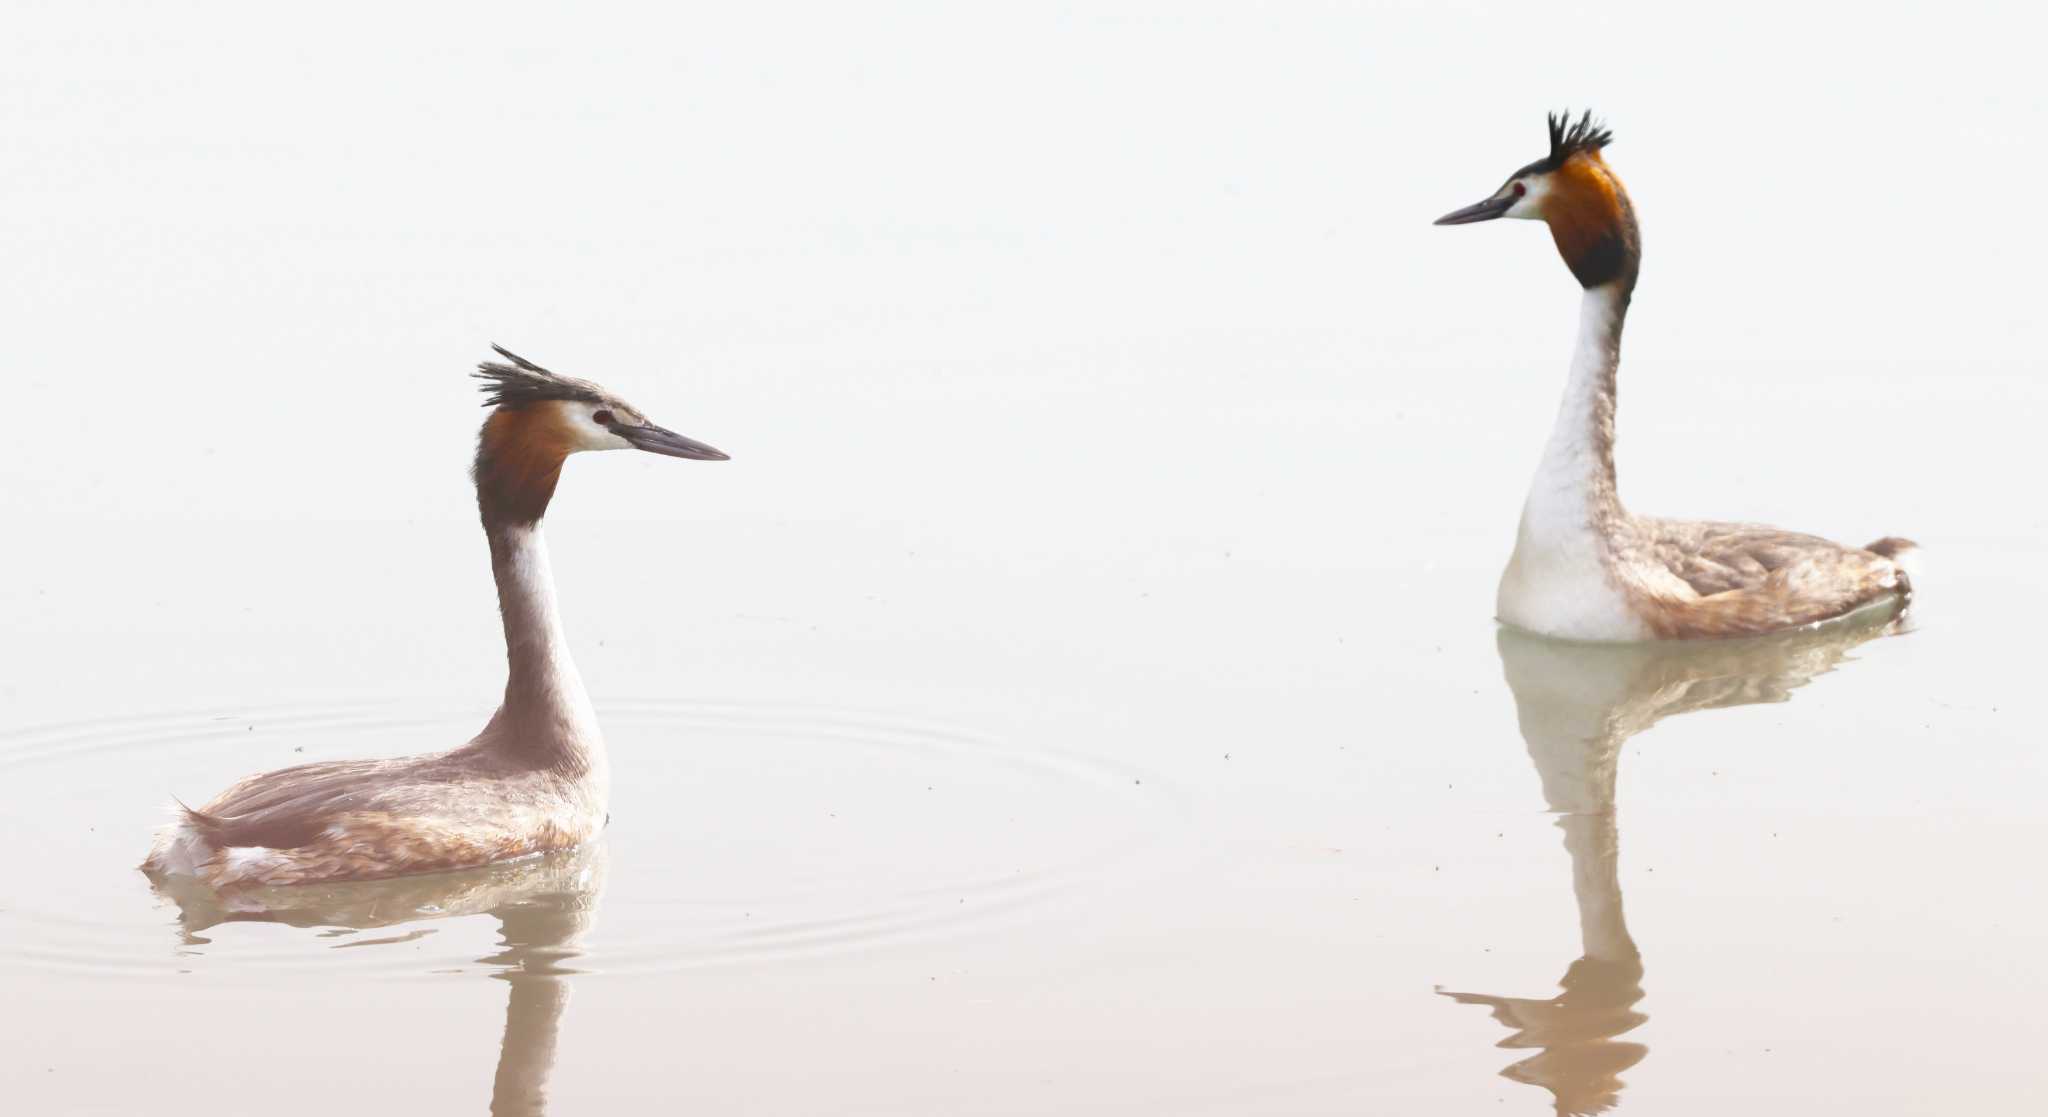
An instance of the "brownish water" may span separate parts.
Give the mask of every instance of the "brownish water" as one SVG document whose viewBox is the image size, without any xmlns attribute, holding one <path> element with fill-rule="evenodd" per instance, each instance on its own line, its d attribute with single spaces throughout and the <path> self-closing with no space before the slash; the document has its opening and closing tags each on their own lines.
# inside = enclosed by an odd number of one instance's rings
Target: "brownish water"
<svg viewBox="0 0 2048 1117">
<path fill-rule="evenodd" d="M 949 654 L 846 624 L 830 637 L 730 617 L 726 643 L 666 699 L 600 698 L 621 779 L 607 842 L 584 856 L 452 877 L 247 898 L 225 912 L 196 897 L 156 896 L 133 868 L 167 791 L 201 795 L 239 772 L 305 759 L 425 748 L 459 739 L 484 711 L 406 700 L 134 714 L 14 728 L 0 747 L 0 777 L 16 791 L 0 834 L 20 851 L 0 920 L 6 950 L 9 1089 L 32 1112 L 237 1111 L 229 1097 L 287 1096 L 307 1113 L 523 1111 L 552 1096 L 564 1112 L 674 1104 L 758 1112 L 1334 1112 L 1423 1103 L 1448 1111 L 1593 1112 L 1617 1103 L 1662 1113 L 1845 1102 L 1876 1114 L 1998 1103 L 2038 1086 L 2030 1005 L 2043 988 L 2030 864 L 2044 834 L 2032 804 L 2045 782 L 2018 667 L 1974 657 L 1982 635 L 1928 607 L 1920 630 L 1892 636 L 1877 621 L 1759 642 L 1678 649 L 1564 646 L 1468 623 L 1404 642 L 1369 588 L 1344 575 L 1252 576 L 1218 562 L 1202 595 L 1193 580 L 1093 587 L 1094 626 L 1007 691 L 973 679 L 1008 650 Z M 651 686 L 661 637 L 592 638 L 592 676 Z M 1013 636 L 1048 647 L 1064 626 L 1008 604 Z M 1236 640 L 1206 639 L 1192 617 L 1231 613 Z M 887 700 L 862 708 L 837 703 L 866 686 Z M 1987 606 L 1988 586 L 1951 594 Z"/>
</svg>

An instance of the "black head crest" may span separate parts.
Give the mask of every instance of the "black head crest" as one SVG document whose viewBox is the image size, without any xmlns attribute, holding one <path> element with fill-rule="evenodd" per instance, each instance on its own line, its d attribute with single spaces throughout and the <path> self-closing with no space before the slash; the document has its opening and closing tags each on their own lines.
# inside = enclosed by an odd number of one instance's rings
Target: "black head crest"
<svg viewBox="0 0 2048 1117">
<path fill-rule="evenodd" d="M 484 405 L 515 408 L 545 400 L 576 400 L 597 402 L 607 399 L 605 392 L 595 383 L 557 374 L 494 344 L 491 348 L 512 363 L 482 362 L 472 377 L 484 382 L 479 389 L 485 393 Z"/>
<path fill-rule="evenodd" d="M 1562 114 L 1547 114 L 1550 153 L 1546 160 L 1552 167 L 1561 166 L 1566 159 L 1575 154 L 1597 152 L 1612 142 L 1612 133 L 1603 122 L 1595 121 L 1590 110 L 1583 112 L 1577 121 L 1572 121 L 1568 110 Z"/>
</svg>

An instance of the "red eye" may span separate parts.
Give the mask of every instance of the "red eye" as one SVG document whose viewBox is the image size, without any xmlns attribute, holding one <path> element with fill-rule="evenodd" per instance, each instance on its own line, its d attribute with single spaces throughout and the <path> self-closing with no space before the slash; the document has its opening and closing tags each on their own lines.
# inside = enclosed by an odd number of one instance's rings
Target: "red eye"
<svg viewBox="0 0 2048 1117">
<path fill-rule="evenodd" d="M 591 419 L 596 422 L 602 425 L 610 425 L 615 420 L 612 411 L 601 409 L 592 413 Z"/>
<path fill-rule="evenodd" d="M 1512 192 L 1515 197 L 1519 198 L 1525 196 L 1526 192 L 1526 188 L 1522 182 L 1517 182 L 1512 185 Z"/>
</svg>

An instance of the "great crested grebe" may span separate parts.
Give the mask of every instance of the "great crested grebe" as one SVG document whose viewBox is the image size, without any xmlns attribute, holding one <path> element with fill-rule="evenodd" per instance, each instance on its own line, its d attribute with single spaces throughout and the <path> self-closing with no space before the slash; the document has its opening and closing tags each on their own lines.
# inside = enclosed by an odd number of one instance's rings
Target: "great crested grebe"
<svg viewBox="0 0 2048 1117">
<path fill-rule="evenodd" d="M 1437 219 L 1443 226 L 1511 217 L 1546 221 L 1562 257 L 1584 290 L 1577 346 L 1560 412 L 1525 503 L 1514 551 L 1499 585 L 1498 619 L 1526 630 L 1569 639 L 1616 641 L 1751 635 L 1823 621 L 1884 600 L 1903 603 L 1911 588 L 1908 570 L 1914 543 L 1889 536 L 1858 550 L 1805 534 L 1748 524 L 1668 520 L 1630 515 L 1618 499 L 1613 455 L 1615 394 L 1621 332 L 1639 270 L 1640 242 L 1633 204 L 1600 152 L 1613 137 L 1588 114 L 1549 118 L 1550 154 L 1516 171 L 1491 197 Z"/>
<path fill-rule="evenodd" d="M 397 759 L 320 762 L 247 777 L 163 829 L 142 868 L 153 875 L 191 875 L 216 888 L 371 879 L 459 868 L 577 846 L 596 836 L 607 818 L 608 767 L 598 722 L 570 654 L 559 617 L 540 524 L 568 454 L 630 448 L 692 460 L 726 460 L 727 454 L 649 422 L 640 412 L 593 382 L 560 376 L 495 346 L 511 364 L 485 362 L 476 373 L 492 411 L 480 431 L 473 474 L 502 614 L 509 664 L 504 702 L 475 739 L 449 752 Z"/>
</svg>

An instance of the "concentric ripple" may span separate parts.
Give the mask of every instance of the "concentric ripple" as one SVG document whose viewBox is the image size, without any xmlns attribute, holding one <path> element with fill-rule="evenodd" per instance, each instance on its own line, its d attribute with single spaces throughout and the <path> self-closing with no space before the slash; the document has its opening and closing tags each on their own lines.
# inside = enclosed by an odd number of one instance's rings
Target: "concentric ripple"
<svg viewBox="0 0 2048 1117">
<path fill-rule="evenodd" d="M 1092 882 L 1151 838 L 1169 793 L 1157 780 L 1067 752 L 946 725 L 848 709 L 646 700 L 600 703 L 615 770 L 612 823 L 599 851 L 333 890 L 275 889 L 217 904 L 200 894 L 155 893 L 134 869 L 171 793 L 197 801 L 244 773 L 323 759 L 430 751 L 467 738 L 488 712 L 394 704 L 116 717 L 40 726 L 0 735 L 0 785 L 19 791 L 0 823 L 8 848 L 37 850 L 0 900 L 0 964 L 92 976 L 258 975 L 308 967 L 388 974 L 499 972 L 516 963 L 504 944 L 545 940 L 535 913 L 573 908 L 560 953 L 588 972 L 648 972 L 902 947 L 1025 917 L 1031 908 Z"/>
</svg>

